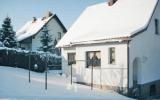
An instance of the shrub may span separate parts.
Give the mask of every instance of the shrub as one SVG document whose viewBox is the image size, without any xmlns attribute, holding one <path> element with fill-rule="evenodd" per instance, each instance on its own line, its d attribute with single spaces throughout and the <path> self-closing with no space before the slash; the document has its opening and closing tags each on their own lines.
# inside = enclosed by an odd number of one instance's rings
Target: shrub
<svg viewBox="0 0 160 100">
<path fill-rule="evenodd" d="M 39 51 L 30 52 L 25 50 L 9 49 L 11 48 L 0 47 L 0 65 L 3 66 L 17 67 L 20 68 L 29 69 L 29 57 L 30 59 L 30 67 L 32 71 L 40 72 L 44 72 L 45 71 L 46 59 L 46 53 L 42 52 L 37 52 Z M 54 54 L 48 53 L 47 54 L 47 64 L 50 70 L 51 69 L 61 69 L 61 57 Z"/>
</svg>

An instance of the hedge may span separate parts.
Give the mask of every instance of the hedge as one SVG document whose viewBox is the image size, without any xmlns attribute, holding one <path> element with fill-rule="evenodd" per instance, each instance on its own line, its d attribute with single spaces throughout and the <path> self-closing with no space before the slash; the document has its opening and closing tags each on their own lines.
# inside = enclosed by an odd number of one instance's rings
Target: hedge
<svg viewBox="0 0 160 100">
<path fill-rule="evenodd" d="M 47 60 L 47 64 L 49 69 L 61 69 L 61 57 L 55 54 L 47 53 L 47 59 L 46 58 L 46 53 L 37 51 L 33 51 L 31 52 L 24 50 L 12 49 L 8 48 L 0 47 L 0 66 L 5 66 L 16 67 L 20 68 L 29 69 L 29 58 L 30 60 L 30 67 L 32 71 L 40 72 L 44 72 L 45 70 L 46 60 Z"/>
</svg>

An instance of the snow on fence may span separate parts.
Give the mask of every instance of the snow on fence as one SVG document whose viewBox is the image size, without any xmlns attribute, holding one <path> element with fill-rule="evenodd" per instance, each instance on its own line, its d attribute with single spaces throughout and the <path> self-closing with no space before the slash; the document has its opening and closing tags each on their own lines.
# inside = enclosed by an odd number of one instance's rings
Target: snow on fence
<svg viewBox="0 0 160 100">
<path fill-rule="evenodd" d="M 45 68 L 45 64 L 46 62 L 45 58 L 46 56 L 45 52 L 39 51 L 34 51 L 30 52 L 26 50 L 16 49 L 8 48 L 4 47 L 0 47 L 0 65 L 3 66 L 17 67 L 27 69 L 29 68 L 29 62 L 30 64 L 32 72 L 33 71 L 40 72 L 44 72 Z M 55 55 L 57 54 L 52 54 L 48 52 L 47 55 L 47 61 L 49 69 L 57 69 L 55 70 L 61 69 L 61 56 Z M 29 61 L 29 56 L 30 57 L 30 63 Z"/>
</svg>

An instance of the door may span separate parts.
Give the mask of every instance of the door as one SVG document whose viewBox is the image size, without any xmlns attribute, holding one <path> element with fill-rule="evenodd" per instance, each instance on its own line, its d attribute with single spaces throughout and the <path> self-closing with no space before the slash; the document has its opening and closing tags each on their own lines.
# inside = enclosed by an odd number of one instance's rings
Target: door
<svg viewBox="0 0 160 100">
<path fill-rule="evenodd" d="M 138 85 L 140 78 L 140 71 L 141 65 L 141 61 L 139 57 L 136 57 L 133 62 L 133 93 L 135 97 L 136 95 L 136 98 L 139 94 L 139 89 Z"/>
</svg>

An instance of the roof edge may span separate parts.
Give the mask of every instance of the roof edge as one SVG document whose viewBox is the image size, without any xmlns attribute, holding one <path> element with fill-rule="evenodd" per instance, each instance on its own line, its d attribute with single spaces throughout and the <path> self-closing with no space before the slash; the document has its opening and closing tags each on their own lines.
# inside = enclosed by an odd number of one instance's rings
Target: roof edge
<svg viewBox="0 0 160 100">
<path fill-rule="evenodd" d="M 45 25 L 55 16 L 55 15 L 56 14 L 52 15 L 50 19 L 39 29 L 36 33 L 30 36 L 20 40 L 18 42 L 22 41 L 31 37 L 35 35 L 40 32 Z"/>
<path fill-rule="evenodd" d="M 110 38 L 106 39 L 94 40 L 85 41 L 75 42 L 70 42 L 69 44 L 61 46 L 56 45 L 56 47 L 60 48 L 67 47 L 71 47 L 76 45 L 80 45 L 93 44 L 107 43 L 117 42 L 130 41 L 131 40 L 130 37 L 118 37 L 114 38 Z"/>
<path fill-rule="evenodd" d="M 66 27 L 64 25 L 60 20 L 56 14 L 53 16 L 60 25 L 62 28 L 64 33 L 68 32 L 67 31 Z"/>
<path fill-rule="evenodd" d="M 55 18 L 58 23 L 58 25 L 59 23 L 62 28 L 64 33 L 68 32 L 67 31 L 67 30 L 60 20 L 59 19 L 55 13 L 54 15 L 52 15 L 50 19 L 38 30 L 40 31 L 38 31 L 34 34 L 28 37 L 21 40 L 18 40 L 18 42 L 22 41 L 31 37 L 37 34 L 41 31 L 44 26 L 45 25 L 49 23 L 52 18 Z"/>
</svg>

